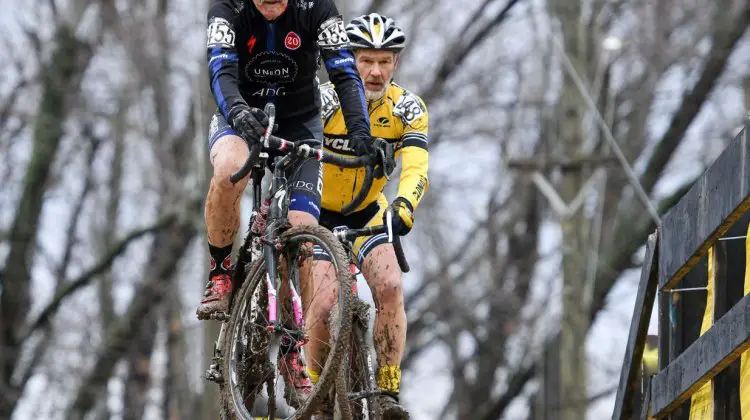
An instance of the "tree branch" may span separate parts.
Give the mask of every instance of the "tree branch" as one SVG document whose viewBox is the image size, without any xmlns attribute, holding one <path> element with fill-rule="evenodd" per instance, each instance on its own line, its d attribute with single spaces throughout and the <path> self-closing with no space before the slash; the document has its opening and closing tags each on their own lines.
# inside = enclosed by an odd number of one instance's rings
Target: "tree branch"
<svg viewBox="0 0 750 420">
<path fill-rule="evenodd" d="M 639 211 L 634 217 L 619 224 L 613 237 L 617 243 L 612 245 L 602 260 L 604 266 L 612 268 L 608 270 L 603 270 L 597 277 L 595 284 L 595 289 L 590 312 L 592 323 L 599 312 L 604 306 L 607 295 L 624 270 L 632 266 L 631 261 L 633 255 L 644 243 L 649 233 L 657 227 L 650 217 Z M 658 213 L 662 215 L 675 205 L 692 186 L 698 177 L 686 183 L 669 196 L 660 202 L 658 208 Z"/>
<path fill-rule="evenodd" d="M 693 88 L 684 98 L 679 108 L 673 117 L 669 127 L 656 147 L 644 173 L 641 179 L 641 183 L 646 191 L 651 191 L 659 179 L 671 157 L 680 143 L 688 128 L 701 109 L 717 81 L 724 72 L 732 52 L 750 24 L 750 3 L 725 32 L 721 27 L 716 30 L 713 45 L 702 73 L 698 81 Z"/>
<path fill-rule="evenodd" d="M 458 69 L 469 55 L 471 51 L 475 51 L 488 36 L 494 28 L 498 25 L 506 18 L 510 11 L 518 2 L 518 0 L 509 0 L 505 7 L 500 10 L 490 21 L 484 24 L 470 39 L 464 40 L 460 40 L 454 44 L 443 60 L 430 86 L 425 89 L 422 98 L 425 103 L 430 103 L 440 94 L 445 85 L 446 80 Z"/>
<path fill-rule="evenodd" d="M 510 404 L 523 390 L 527 382 L 533 378 L 536 371 L 536 365 L 532 363 L 524 367 L 513 373 L 508 382 L 508 386 L 505 392 L 477 418 L 480 420 L 494 420 L 500 418 Z"/>
<path fill-rule="evenodd" d="M 94 162 L 101 140 L 94 137 L 90 127 L 87 123 L 83 129 L 82 136 L 90 139 L 90 146 L 86 158 L 87 163 L 83 186 L 81 190 L 77 201 L 73 210 L 66 234 L 63 256 L 56 271 L 56 280 L 58 286 L 62 286 L 71 260 L 76 240 L 76 234 L 83 212 L 82 210 L 87 198 L 93 187 L 95 175 Z"/>
<path fill-rule="evenodd" d="M 188 220 L 184 220 L 171 225 L 168 230 L 159 232 L 155 237 L 144 278 L 136 290 L 133 298 L 123 316 L 119 317 L 108 330 L 97 353 L 93 368 L 84 377 L 75 393 L 71 404 L 65 411 L 64 418 L 81 419 L 92 409 L 101 390 L 106 388 L 106 384 L 113 372 L 118 361 L 122 359 L 137 340 L 139 329 L 147 316 L 158 316 L 152 312 L 159 307 L 164 297 L 172 287 L 173 279 L 176 273 L 175 269 L 196 233 L 195 225 Z"/>
<path fill-rule="evenodd" d="M 145 235 L 159 231 L 169 226 L 177 220 L 176 214 L 169 214 L 164 216 L 150 226 L 133 231 L 114 246 L 105 254 L 99 262 L 66 285 L 63 289 L 59 291 L 49 304 L 45 307 L 37 318 L 30 326 L 23 335 L 22 341 L 25 341 L 34 331 L 47 324 L 65 299 L 79 289 L 87 285 L 98 275 L 107 270 L 118 256 L 124 252 L 129 244 Z"/>
</svg>

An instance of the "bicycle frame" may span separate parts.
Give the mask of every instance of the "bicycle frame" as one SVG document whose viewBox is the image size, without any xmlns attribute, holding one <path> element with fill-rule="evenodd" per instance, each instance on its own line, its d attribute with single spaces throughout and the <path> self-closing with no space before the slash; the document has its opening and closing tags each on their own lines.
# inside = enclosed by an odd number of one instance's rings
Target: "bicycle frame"
<svg viewBox="0 0 750 420">
<path fill-rule="evenodd" d="M 285 330 L 278 321 L 278 307 L 276 278 L 277 270 L 274 254 L 277 250 L 278 227 L 285 222 L 288 211 L 289 196 L 286 192 L 286 178 L 284 174 L 284 167 L 293 163 L 295 159 L 291 154 L 276 159 L 271 186 L 268 193 L 271 198 L 267 222 L 264 237 L 261 238 L 266 266 L 266 281 L 268 300 L 268 317 L 269 323 L 267 327 L 269 331 L 277 332 Z M 295 320 L 299 328 L 304 328 L 304 321 L 301 298 L 292 280 L 290 263 L 287 277 Z M 256 194 L 257 200 L 254 208 L 260 208 L 260 194 Z M 256 190 L 260 190 L 260 178 L 255 182 Z"/>
</svg>

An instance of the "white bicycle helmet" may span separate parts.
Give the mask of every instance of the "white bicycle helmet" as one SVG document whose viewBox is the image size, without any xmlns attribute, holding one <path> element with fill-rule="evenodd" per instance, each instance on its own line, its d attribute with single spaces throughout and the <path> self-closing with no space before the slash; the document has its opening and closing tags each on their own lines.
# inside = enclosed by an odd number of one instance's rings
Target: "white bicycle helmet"
<svg viewBox="0 0 750 420">
<path fill-rule="evenodd" d="M 395 24 L 394 20 L 385 16 L 376 13 L 366 14 L 353 19 L 346 27 L 346 32 L 350 42 L 350 47 L 353 49 L 363 48 L 368 49 L 382 49 L 396 52 L 400 52 L 405 46 L 406 37 L 404 32 Z"/>
</svg>

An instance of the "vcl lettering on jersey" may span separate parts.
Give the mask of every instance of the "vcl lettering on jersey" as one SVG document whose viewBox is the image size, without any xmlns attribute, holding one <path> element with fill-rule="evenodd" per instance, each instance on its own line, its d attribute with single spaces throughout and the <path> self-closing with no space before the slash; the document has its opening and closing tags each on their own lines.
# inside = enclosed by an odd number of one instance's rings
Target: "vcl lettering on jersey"
<svg viewBox="0 0 750 420">
<path fill-rule="evenodd" d="M 334 150 L 347 151 L 353 152 L 354 150 L 350 145 L 349 138 L 336 138 L 324 137 L 324 145 Z"/>
<path fill-rule="evenodd" d="M 303 10 L 308 10 L 312 9 L 314 5 L 314 1 L 299 1 L 297 6 Z"/>
<path fill-rule="evenodd" d="M 427 179 L 423 176 L 418 177 L 420 178 L 418 183 L 414 192 L 414 195 L 417 200 L 419 200 L 423 194 L 427 185 Z"/>
</svg>

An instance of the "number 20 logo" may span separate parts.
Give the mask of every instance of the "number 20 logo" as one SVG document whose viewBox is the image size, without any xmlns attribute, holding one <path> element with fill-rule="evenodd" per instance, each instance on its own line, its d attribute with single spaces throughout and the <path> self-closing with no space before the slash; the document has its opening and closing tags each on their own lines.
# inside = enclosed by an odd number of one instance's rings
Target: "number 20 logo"
<svg viewBox="0 0 750 420">
<path fill-rule="evenodd" d="M 298 49 L 301 45 L 301 39 L 295 32 L 291 31 L 286 35 L 285 39 L 284 44 L 285 42 L 285 47 L 290 50 L 294 50 Z"/>
</svg>

